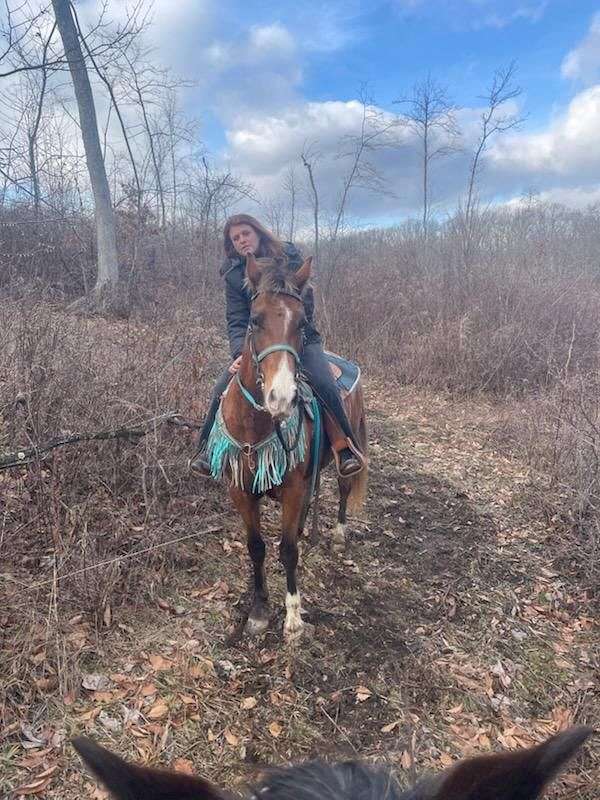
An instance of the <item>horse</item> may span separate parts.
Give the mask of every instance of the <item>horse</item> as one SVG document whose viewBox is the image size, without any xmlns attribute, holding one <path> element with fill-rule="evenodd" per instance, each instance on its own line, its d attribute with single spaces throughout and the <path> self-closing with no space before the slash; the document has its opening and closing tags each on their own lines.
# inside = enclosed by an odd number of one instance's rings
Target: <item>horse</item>
<svg viewBox="0 0 600 800">
<path fill-rule="evenodd" d="M 243 521 L 247 537 L 247 546 L 253 569 L 253 600 L 245 627 L 248 634 L 257 635 L 265 631 L 269 623 L 269 598 L 265 570 L 265 544 L 261 534 L 260 501 L 265 494 L 280 502 L 282 509 L 281 536 L 279 558 L 285 569 L 287 587 L 284 638 L 289 642 L 295 642 L 302 634 L 301 601 L 297 583 L 298 540 L 303 530 L 320 469 L 332 459 L 332 450 L 320 435 L 321 412 L 313 397 L 311 419 L 302 400 L 304 389 L 299 375 L 305 314 L 302 294 L 311 276 L 312 257 L 307 258 L 296 272 L 277 259 L 257 259 L 250 254 L 246 261 L 246 282 L 252 294 L 249 327 L 239 369 L 224 393 L 207 446 L 213 476 L 228 478 L 230 496 Z M 339 501 L 336 529 L 333 536 L 333 548 L 340 550 L 344 545 L 348 509 L 356 513 L 362 506 L 366 492 L 367 466 L 351 477 L 338 477 Z M 347 414 L 364 454 L 368 450 L 363 392 L 360 382 L 344 400 Z M 324 410 L 326 431 L 331 421 Z"/>
<path fill-rule="evenodd" d="M 267 797 L 271 800 L 535 800 L 575 754 L 592 733 L 592 728 L 577 726 L 563 732 L 532 748 L 480 756 L 461 761 L 441 773 L 420 780 L 412 789 L 402 791 L 389 770 L 354 761 L 331 764 L 316 761 L 272 771 L 247 796 L 249 800 Z M 232 800 L 234 796 L 195 776 L 130 764 L 87 738 L 79 737 L 72 741 L 74 747 L 93 774 L 111 793 L 116 800 Z"/>
</svg>

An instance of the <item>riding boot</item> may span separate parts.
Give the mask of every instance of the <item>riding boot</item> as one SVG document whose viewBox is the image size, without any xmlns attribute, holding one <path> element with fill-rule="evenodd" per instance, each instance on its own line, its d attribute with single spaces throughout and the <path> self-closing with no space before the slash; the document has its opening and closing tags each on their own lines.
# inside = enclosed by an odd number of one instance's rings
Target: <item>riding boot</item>
<svg viewBox="0 0 600 800">
<path fill-rule="evenodd" d="M 328 410 L 324 410 L 324 424 L 331 446 L 337 471 L 340 476 L 345 478 L 350 477 L 360 472 L 366 465 L 366 459 L 355 444 L 350 437 L 346 436 L 338 421 L 335 418 Z"/>
<path fill-rule="evenodd" d="M 211 467 L 206 454 L 206 446 L 221 400 L 223 394 L 231 381 L 232 376 L 228 369 L 222 373 L 214 388 L 210 404 L 200 434 L 196 452 L 188 461 L 188 469 L 197 475 L 203 477 L 211 477 Z"/>
</svg>

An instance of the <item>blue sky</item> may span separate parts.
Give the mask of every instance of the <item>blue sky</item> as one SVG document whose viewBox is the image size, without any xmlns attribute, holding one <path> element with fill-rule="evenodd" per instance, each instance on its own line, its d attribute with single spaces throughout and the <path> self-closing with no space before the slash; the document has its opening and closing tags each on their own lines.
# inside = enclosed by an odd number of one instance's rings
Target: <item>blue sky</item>
<svg viewBox="0 0 600 800">
<path fill-rule="evenodd" d="M 464 132 L 464 153 L 437 165 L 432 180 L 432 195 L 440 213 L 452 209 L 464 194 L 465 180 L 482 106 L 479 98 L 497 69 L 515 60 L 523 93 L 513 110 L 528 117 L 520 129 L 492 142 L 485 156 L 480 183 L 480 197 L 486 201 L 514 201 L 525 192 L 535 191 L 545 198 L 577 206 L 600 201 L 600 0 L 381 0 L 373 2 L 311 0 L 268 2 L 233 0 L 154 0 L 154 24 L 148 35 L 156 48 L 156 59 L 196 83 L 181 96 L 187 112 L 201 119 L 203 138 L 214 161 L 226 165 L 254 184 L 262 197 L 277 197 L 290 166 L 303 172 L 298 155 L 307 142 L 319 153 L 318 176 L 326 200 L 332 207 L 348 164 L 338 157 L 340 138 L 355 132 L 360 122 L 359 87 L 367 82 L 374 109 L 388 115 L 400 111 L 392 102 L 428 74 L 448 87 L 449 94 L 461 108 L 457 119 Z M 355 189 L 349 212 L 364 222 L 403 217 L 419 211 L 418 149 L 407 133 L 399 149 L 374 155 L 375 166 L 389 178 L 396 197 Z M 89 9 L 101 0 L 83 0 Z"/>
<path fill-rule="evenodd" d="M 573 94 L 573 83 L 561 77 L 561 65 L 566 55 L 585 35 L 594 14 L 600 11 L 600 2 L 559 0 L 535 1 L 497 0 L 426 0 L 411 2 L 351 2 L 332 3 L 326 17 L 316 21 L 318 43 L 312 41 L 309 24 L 314 15 L 319 16 L 319 3 L 261 3 L 225 2 L 213 21 L 222 23 L 221 38 L 235 42 L 243 39 L 250 27 L 278 24 L 298 36 L 298 62 L 302 67 L 302 80 L 296 89 L 307 100 L 349 100 L 356 97 L 359 84 L 367 82 L 376 101 L 385 108 L 392 108 L 393 101 L 429 72 L 447 86 L 456 103 L 473 106 L 495 69 L 513 60 L 517 62 L 530 125 L 544 125 L 558 105 L 565 104 Z M 224 143 L 224 130 L 218 122 L 207 133 L 212 147 Z"/>
</svg>

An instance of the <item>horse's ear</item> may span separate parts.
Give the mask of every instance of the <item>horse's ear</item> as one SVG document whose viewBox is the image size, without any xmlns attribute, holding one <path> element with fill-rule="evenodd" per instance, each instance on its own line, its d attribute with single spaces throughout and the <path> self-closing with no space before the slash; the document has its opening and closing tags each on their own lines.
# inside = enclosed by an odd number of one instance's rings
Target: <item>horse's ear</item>
<svg viewBox="0 0 600 800">
<path fill-rule="evenodd" d="M 250 284 L 255 291 L 258 287 L 261 271 L 253 253 L 249 253 L 246 257 L 246 275 Z"/>
<path fill-rule="evenodd" d="M 209 783 L 201 779 L 182 773 L 169 772 L 130 764 L 94 742 L 84 737 L 78 737 L 71 742 L 93 774 L 109 791 L 116 800 L 196 800 L 224 800 L 224 796 Z"/>
<path fill-rule="evenodd" d="M 312 266 L 312 256 L 305 259 L 302 265 L 293 275 L 293 279 L 299 291 L 302 291 L 304 287 L 310 278 Z"/>
<path fill-rule="evenodd" d="M 535 747 L 470 759 L 462 761 L 442 774 L 417 785 L 414 796 L 416 800 L 536 800 L 547 785 L 561 770 L 593 732 L 589 727 L 574 727 Z"/>
</svg>

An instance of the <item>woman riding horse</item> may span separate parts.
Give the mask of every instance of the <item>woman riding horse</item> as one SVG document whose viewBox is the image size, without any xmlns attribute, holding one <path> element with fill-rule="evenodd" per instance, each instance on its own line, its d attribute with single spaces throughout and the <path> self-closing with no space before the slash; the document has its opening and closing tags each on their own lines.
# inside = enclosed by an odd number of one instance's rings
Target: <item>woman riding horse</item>
<svg viewBox="0 0 600 800">
<path fill-rule="evenodd" d="M 229 217 L 224 228 L 224 249 L 226 257 L 220 271 L 225 280 L 227 328 L 232 362 L 219 379 L 215 387 L 209 409 L 199 437 L 198 452 L 190 462 L 190 468 L 202 476 L 211 476 L 211 468 L 206 456 L 206 447 L 223 392 L 239 368 L 250 317 L 251 294 L 245 282 L 246 257 L 251 253 L 258 258 L 271 258 L 285 260 L 290 269 L 297 270 L 302 264 L 301 253 L 294 244 L 280 241 L 254 217 L 246 214 L 240 214 Z M 303 294 L 306 321 L 301 359 L 302 371 L 324 407 L 326 429 L 340 476 L 349 477 L 361 471 L 365 465 L 365 459 L 346 413 L 337 386 L 324 353 L 321 337 L 314 323 L 314 302 L 312 289 L 308 287 Z"/>
</svg>

